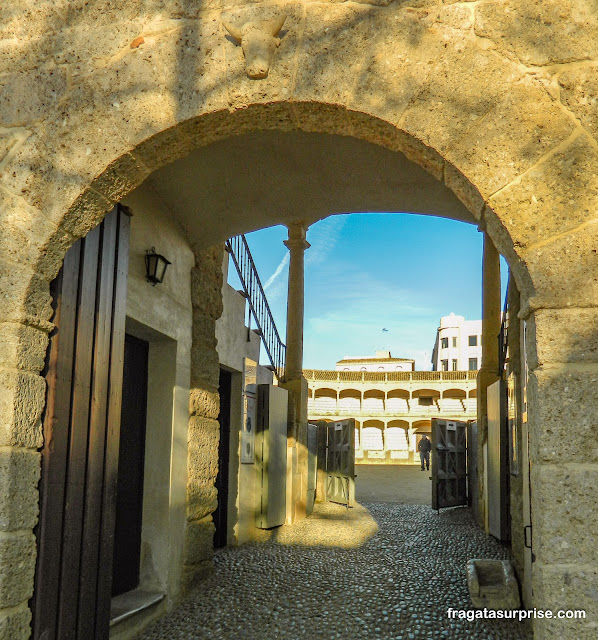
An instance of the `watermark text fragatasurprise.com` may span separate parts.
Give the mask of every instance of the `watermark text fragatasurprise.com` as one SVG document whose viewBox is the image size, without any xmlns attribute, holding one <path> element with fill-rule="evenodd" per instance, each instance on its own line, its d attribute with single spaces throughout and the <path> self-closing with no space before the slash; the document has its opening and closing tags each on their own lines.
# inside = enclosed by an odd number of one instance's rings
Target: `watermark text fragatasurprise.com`
<svg viewBox="0 0 598 640">
<path fill-rule="evenodd" d="M 468 609 L 470 610 L 447 608 L 447 617 L 450 619 L 464 619 L 469 621 L 473 621 L 477 619 L 515 619 L 521 621 L 531 619 L 585 619 L 587 613 L 583 610 L 557 610 L 557 611 L 538 609 L 515 609 L 497 610 L 484 608 L 482 609 Z"/>
</svg>

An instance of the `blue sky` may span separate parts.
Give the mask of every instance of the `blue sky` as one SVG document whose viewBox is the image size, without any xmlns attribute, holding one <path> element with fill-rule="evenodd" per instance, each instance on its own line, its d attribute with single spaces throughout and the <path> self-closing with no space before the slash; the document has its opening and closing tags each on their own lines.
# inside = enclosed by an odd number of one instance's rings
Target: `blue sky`
<svg viewBox="0 0 598 640">
<path fill-rule="evenodd" d="M 306 251 L 305 294 L 304 368 L 333 369 L 337 360 L 346 355 L 374 355 L 375 349 L 389 349 L 394 357 L 415 358 L 417 369 L 429 370 L 431 354 L 440 317 L 452 312 L 470 319 L 481 319 L 481 281 L 482 235 L 475 226 L 438 217 L 409 214 L 381 214 L 368 213 L 331 216 L 311 226 L 307 233 L 311 248 Z M 281 337 L 286 330 L 286 304 L 288 269 L 288 251 L 282 242 L 288 237 L 286 227 L 277 226 L 247 234 L 247 239 Z M 240 287 L 231 263 L 228 281 L 236 288 Z M 506 263 L 502 260 L 503 295 L 507 274 Z M 261 360 L 265 365 L 266 357 L 262 354 Z"/>
</svg>

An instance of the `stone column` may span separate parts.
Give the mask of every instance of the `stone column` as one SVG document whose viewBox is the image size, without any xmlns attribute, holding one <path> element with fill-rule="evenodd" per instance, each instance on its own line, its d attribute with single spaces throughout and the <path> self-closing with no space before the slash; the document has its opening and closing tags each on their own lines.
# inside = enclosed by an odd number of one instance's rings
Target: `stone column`
<svg viewBox="0 0 598 640">
<path fill-rule="evenodd" d="M 182 582 L 181 588 L 184 593 L 196 582 L 211 572 L 212 566 L 214 528 L 212 513 L 216 509 L 218 497 L 215 482 L 218 469 L 218 451 L 220 430 L 218 420 L 220 406 L 219 397 L 219 361 L 215 331 L 216 320 L 222 315 L 222 266 L 224 246 L 219 245 L 195 253 L 195 266 L 191 271 L 192 335 L 190 382 L 190 412 L 187 449 L 188 472 L 187 483 L 187 520 L 185 536 Z"/>
<path fill-rule="evenodd" d="M 478 468 L 478 495 L 480 523 L 486 526 L 485 491 L 484 447 L 487 441 L 487 387 L 499 379 L 498 372 L 499 351 L 498 346 L 498 337 L 500 332 L 501 316 L 501 300 L 500 261 L 499 254 L 487 232 L 484 233 L 482 276 L 482 360 L 477 379 Z"/>
<path fill-rule="evenodd" d="M 307 382 L 303 376 L 303 336 L 304 314 L 304 251 L 310 246 L 306 239 L 306 226 L 302 223 L 295 223 L 288 226 L 288 240 L 284 242 L 290 252 L 287 313 L 286 352 L 285 381 L 281 386 L 289 391 L 288 429 L 287 482 L 291 488 L 289 505 L 287 503 L 287 524 L 304 517 L 306 513 L 307 479 Z"/>
<path fill-rule="evenodd" d="M 301 378 L 303 369 L 303 336 L 304 314 L 304 251 L 311 246 L 306 240 L 306 226 L 300 222 L 288 226 L 288 239 L 284 243 L 290 251 L 290 257 L 288 287 L 287 316 L 286 347 L 286 360 L 285 379 L 289 381 Z"/>
</svg>

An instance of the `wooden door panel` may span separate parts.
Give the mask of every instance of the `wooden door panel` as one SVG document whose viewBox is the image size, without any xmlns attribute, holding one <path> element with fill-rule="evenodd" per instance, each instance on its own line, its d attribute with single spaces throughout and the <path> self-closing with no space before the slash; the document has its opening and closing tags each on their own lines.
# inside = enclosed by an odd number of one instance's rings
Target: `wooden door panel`
<svg viewBox="0 0 598 640">
<path fill-rule="evenodd" d="M 82 252 L 83 256 L 79 282 L 79 298 L 76 330 L 77 334 L 73 367 L 72 408 L 71 412 L 66 491 L 64 510 L 63 541 L 60 584 L 58 636 L 59 640 L 68 640 L 76 637 L 77 619 L 77 608 L 76 603 L 78 599 L 81 552 L 83 529 L 83 514 L 88 445 L 90 396 L 90 381 L 92 375 L 96 293 L 100 232 L 100 228 L 96 227 L 82 241 L 83 245 Z"/>
<path fill-rule="evenodd" d="M 70 422 L 72 374 L 72 364 L 76 332 L 75 323 L 77 308 L 78 280 L 81 252 L 81 243 L 77 243 L 66 255 L 62 269 L 52 286 L 55 328 L 50 337 L 46 377 L 48 388 L 44 424 L 44 447 L 42 451 L 42 471 L 40 483 L 40 519 L 37 530 L 38 548 L 34 604 L 33 634 L 36 639 L 45 631 L 47 640 L 54 640 L 58 608 L 58 586 L 60 579 L 63 517 L 43 517 L 48 514 L 62 514 L 64 509 L 64 498 L 68 452 L 69 429 L 63 427 Z"/>
<path fill-rule="evenodd" d="M 44 441 L 40 487 L 40 520 L 37 528 L 38 550 L 35 589 L 32 601 L 34 639 L 65 640 L 72 638 L 107 638 L 109 617 L 104 616 L 98 624 L 99 613 L 109 612 L 110 588 L 98 578 L 105 563 L 111 567 L 112 558 L 106 556 L 106 542 L 102 540 L 106 522 L 110 522 L 110 481 L 113 475 L 114 457 L 118 460 L 118 441 L 126 295 L 129 215 L 118 205 L 100 225 L 67 252 L 61 272 L 52 285 L 55 314 L 46 367 L 47 401 L 43 421 Z"/>
</svg>

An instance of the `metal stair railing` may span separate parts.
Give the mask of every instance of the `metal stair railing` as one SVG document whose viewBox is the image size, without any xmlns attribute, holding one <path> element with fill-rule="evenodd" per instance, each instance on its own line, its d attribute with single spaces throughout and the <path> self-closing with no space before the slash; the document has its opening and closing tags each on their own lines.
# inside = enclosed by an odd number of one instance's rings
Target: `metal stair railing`
<svg viewBox="0 0 598 640">
<path fill-rule="evenodd" d="M 272 368 L 279 381 L 285 381 L 286 347 L 282 342 L 279 335 L 245 236 L 242 234 L 228 239 L 225 246 L 231 256 L 243 288 L 244 294 L 248 302 L 250 311 L 254 318 L 258 328 L 257 332 L 262 340 Z"/>
</svg>

